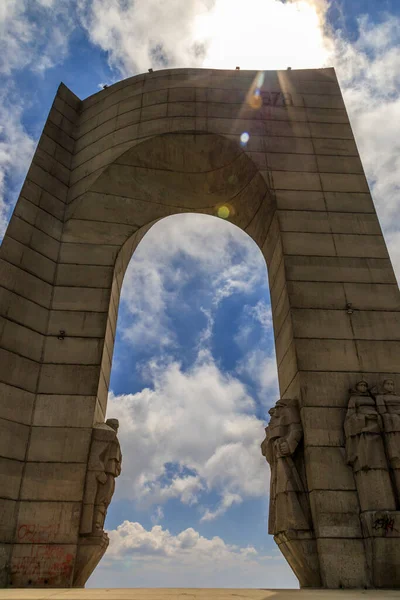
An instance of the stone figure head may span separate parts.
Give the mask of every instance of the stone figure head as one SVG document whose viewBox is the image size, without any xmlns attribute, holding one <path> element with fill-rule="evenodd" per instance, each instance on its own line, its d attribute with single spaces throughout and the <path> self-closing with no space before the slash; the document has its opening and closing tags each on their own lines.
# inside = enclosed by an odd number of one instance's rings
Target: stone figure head
<svg viewBox="0 0 400 600">
<path fill-rule="evenodd" d="M 357 382 L 355 386 L 355 392 L 357 392 L 364 395 L 368 394 L 369 390 L 369 386 L 367 382 L 364 380 L 360 380 L 362 381 Z"/>
<path fill-rule="evenodd" d="M 384 393 L 389 394 L 394 394 L 395 392 L 395 385 L 393 380 L 391 379 L 385 379 L 382 386 L 383 388 Z"/>
<path fill-rule="evenodd" d="M 118 432 L 119 427 L 119 423 L 118 419 L 112 418 L 106 420 L 106 425 L 107 425 L 112 428 L 115 432 Z"/>
</svg>

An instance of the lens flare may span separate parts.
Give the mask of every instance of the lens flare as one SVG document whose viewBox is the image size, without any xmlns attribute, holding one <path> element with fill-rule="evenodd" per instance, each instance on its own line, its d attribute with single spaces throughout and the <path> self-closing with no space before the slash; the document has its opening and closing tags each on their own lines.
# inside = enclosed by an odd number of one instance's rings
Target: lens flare
<svg viewBox="0 0 400 600">
<path fill-rule="evenodd" d="M 242 146 L 246 146 L 250 138 L 250 136 L 247 132 L 243 132 L 240 137 L 240 142 Z"/>
<path fill-rule="evenodd" d="M 225 219 L 227 219 L 228 218 L 230 214 L 230 210 L 228 206 L 224 205 L 223 205 L 219 207 L 218 206 L 217 213 L 218 217 Z"/>
</svg>

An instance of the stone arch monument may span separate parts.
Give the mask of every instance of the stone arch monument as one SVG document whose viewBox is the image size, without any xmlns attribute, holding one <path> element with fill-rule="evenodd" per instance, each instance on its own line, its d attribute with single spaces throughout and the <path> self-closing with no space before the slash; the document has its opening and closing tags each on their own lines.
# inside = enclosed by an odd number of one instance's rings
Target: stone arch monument
<svg viewBox="0 0 400 600">
<path fill-rule="evenodd" d="M 400 399 L 394 388 L 400 384 L 400 295 L 333 69 L 258 72 L 175 69 L 134 76 L 81 101 L 62 84 L 58 90 L 0 250 L 1 369 L 0 390 L 0 586 L 82 587 L 109 543 L 103 529 L 104 517 L 122 464 L 115 419 L 104 422 L 119 298 L 125 270 L 140 239 L 158 219 L 185 211 L 225 216 L 257 241 L 268 266 L 281 399 L 273 410 L 262 449 L 272 469 L 270 530 L 303 587 L 400 587 L 399 439 Z"/>
</svg>

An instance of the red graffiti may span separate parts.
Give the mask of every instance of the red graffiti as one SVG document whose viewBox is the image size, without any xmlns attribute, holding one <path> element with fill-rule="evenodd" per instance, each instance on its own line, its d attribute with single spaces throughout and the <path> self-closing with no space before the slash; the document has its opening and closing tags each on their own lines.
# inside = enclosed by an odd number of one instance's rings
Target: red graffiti
<svg viewBox="0 0 400 600">
<path fill-rule="evenodd" d="M 43 544 L 41 545 L 31 545 L 27 551 L 27 555 L 23 556 L 17 556 L 12 560 L 11 571 L 11 577 L 14 585 L 51 585 L 59 584 L 67 586 L 72 575 L 74 555 L 61 545 L 55 545 Z"/>
<path fill-rule="evenodd" d="M 54 525 L 42 526 L 34 524 L 21 524 L 18 529 L 18 540 L 22 542 L 31 543 L 48 543 L 54 540 L 55 537 L 59 530 L 59 525 Z"/>
</svg>

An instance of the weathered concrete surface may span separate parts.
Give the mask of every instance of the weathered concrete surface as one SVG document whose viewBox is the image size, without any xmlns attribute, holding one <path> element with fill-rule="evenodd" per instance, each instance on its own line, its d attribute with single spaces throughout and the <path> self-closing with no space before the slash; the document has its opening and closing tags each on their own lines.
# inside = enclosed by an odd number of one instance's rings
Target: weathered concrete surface
<svg viewBox="0 0 400 600">
<path fill-rule="evenodd" d="M 239 598 L 250 600 L 383 600 L 398 599 L 399 595 L 398 591 L 392 590 L 302 590 L 231 589 L 158 588 L 151 589 L 131 588 L 58 590 L 43 589 L 29 590 L 24 589 L 6 590 L 0 591 L 0 600 L 185 600 L 189 597 L 193 600 L 235 600 Z"/>
<path fill-rule="evenodd" d="M 79 544 L 92 427 L 104 422 L 120 294 L 126 267 L 140 240 L 158 219 L 190 212 L 217 216 L 221 205 L 229 210 L 228 220 L 249 234 L 264 255 L 268 268 L 281 399 L 297 399 L 304 436 L 298 451 L 304 464 L 304 482 L 310 505 L 312 528 L 301 538 L 293 531 L 278 533 L 277 540 L 303 585 L 301 564 L 310 555 L 324 588 L 342 588 L 398 585 L 400 568 L 398 545 L 392 530 L 372 539 L 363 528 L 354 471 L 346 462 L 343 426 L 349 399 L 348 390 L 363 378 L 373 387 L 389 377 L 400 390 L 400 295 L 334 70 L 242 71 L 174 69 L 133 76 L 82 101 L 62 84 L 57 93 L 0 250 L 0 586 L 72 587 Z M 246 131 L 250 139 L 243 146 L 239 137 Z M 97 546 L 85 541 L 85 553 Z"/>
</svg>

